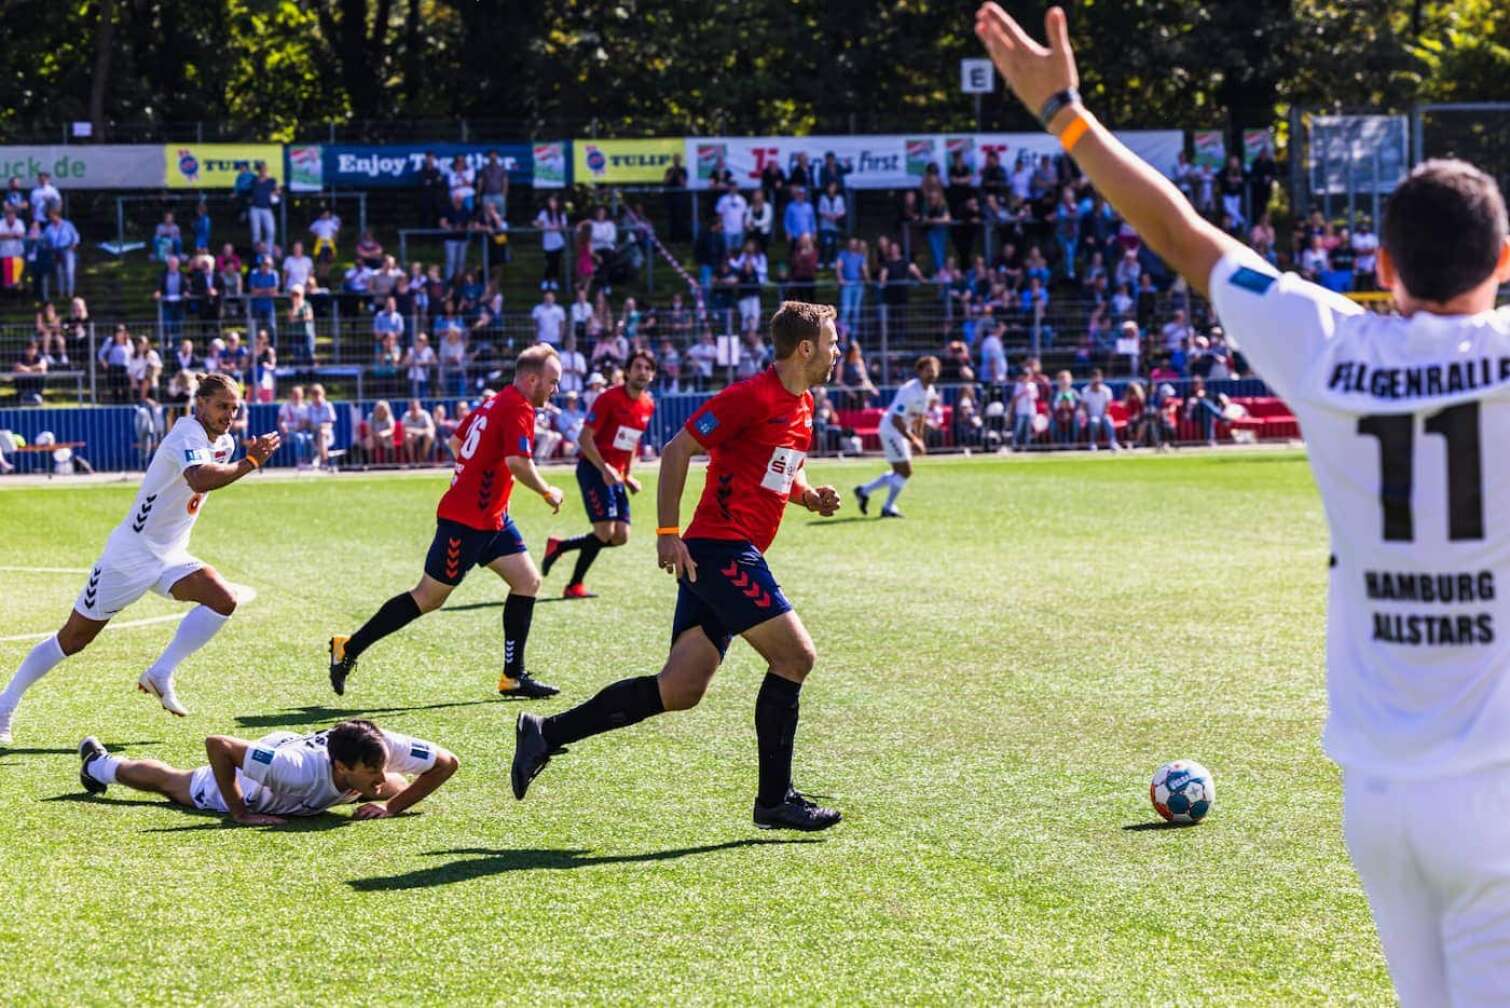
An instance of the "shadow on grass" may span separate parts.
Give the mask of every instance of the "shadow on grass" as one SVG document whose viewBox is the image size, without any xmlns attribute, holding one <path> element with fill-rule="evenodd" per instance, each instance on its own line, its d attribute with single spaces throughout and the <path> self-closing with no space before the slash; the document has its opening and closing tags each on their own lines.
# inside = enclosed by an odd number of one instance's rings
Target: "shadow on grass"
<svg viewBox="0 0 1510 1008">
<path fill-rule="evenodd" d="M 212 820 L 189 825 L 145 829 L 140 832 L 153 834 L 231 829 L 242 829 L 283 833 L 308 833 L 329 831 L 350 825 L 353 821 L 350 817 L 326 813 L 315 816 L 289 816 L 283 824 L 263 826 L 243 826 L 235 823 L 223 814 L 168 805 L 179 813 Z"/>
<path fill-rule="evenodd" d="M 238 726 L 244 728 L 272 728 L 293 725 L 307 725 L 341 721 L 353 718 L 470 706 L 500 702 L 505 698 L 452 702 L 404 707 L 374 708 L 332 708 L 321 705 L 288 708 L 276 713 L 240 716 L 235 719 Z"/>
<path fill-rule="evenodd" d="M 79 753 L 78 746 L 66 748 L 38 748 L 16 747 L 0 748 L 0 756 L 23 755 L 69 755 L 77 758 Z M 105 743 L 105 749 L 112 752 L 121 750 L 129 747 L 154 746 L 163 744 L 160 740 L 146 740 L 141 741 Z"/>
<path fill-rule="evenodd" d="M 636 863 L 672 860 L 688 856 L 746 847 L 785 844 L 822 843 L 820 838 L 767 839 L 746 838 L 722 843 L 621 855 L 593 856 L 587 849 L 515 849 L 465 848 L 427 852 L 425 856 L 472 855 L 476 856 L 396 875 L 350 880 L 347 884 L 357 891 L 370 892 L 416 889 L 476 879 L 513 871 L 530 870 L 565 870 L 609 864 Z"/>
<path fill-rule="evenodd" d="M 851 515 L 846 517 L 834 518 L 818 518 L 810 520 L 805 523 L 808 527 L 821 527 L 841 525 L 850 523 L 880 521 L 880 515 L 869 516 Z"/>
<path fill-rule="evenodd" d="M 1158 831 L 1186 829 L 1200 825 L 1198 822 L 1150 821 L 1126 825 L 1121 828 L 1125 831 Z"/>
<path fill-rule="evenodd" d="M 502 600 L 461 604 L 441 607 L 440 612 L 463 612 L 484 609 L 492 609 L 501 608 L 505 604 Z M 569 598 L 558 596 L 536 597 L 536 605 L 565 602 L 580 601 L 579 599 Z"/>
</svg>

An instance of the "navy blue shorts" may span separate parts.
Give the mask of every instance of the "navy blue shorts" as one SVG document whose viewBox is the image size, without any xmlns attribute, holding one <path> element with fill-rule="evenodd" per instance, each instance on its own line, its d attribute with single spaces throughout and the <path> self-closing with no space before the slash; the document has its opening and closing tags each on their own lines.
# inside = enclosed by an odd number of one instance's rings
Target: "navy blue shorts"
<svg viewBox="0 0 1510 1008">
<path fill-rule="evenodd" d="M 684 542 L 697 568 L 697 580 L 691 583 L 684 577 L 680 580 L 672 634 L 673 645 L 684 631 L 700 626 L 723 656 L 733 637 L 765 621 L 790 611 L 792 607 L 775 580 L 762 554 L 748 541 L 688 539 Z"/>
<path fill-rule="evenodd" d="M 582 493 L 586 511 L 591 522 L 616 521 L 630 523 L 629 490 L 622 482 L 612 487 L 605 482 L 599 469 L 586 460 L 580 460 L 576 469 L 576 477 Z"/>
<path fill-rule="evenodd" d="M 447 519 L 438 519 L 436 533 L 427 555 L 424 567 L 425 573 L 436 580 L 451 586 L 458 585 L 472 566 L 487 566 L 498 558 L 525 552 L 526 546 L 521 534 L 509 515 L 505 515 L 503 527 L 497 531 L 475 529 Z"/>
</svg>

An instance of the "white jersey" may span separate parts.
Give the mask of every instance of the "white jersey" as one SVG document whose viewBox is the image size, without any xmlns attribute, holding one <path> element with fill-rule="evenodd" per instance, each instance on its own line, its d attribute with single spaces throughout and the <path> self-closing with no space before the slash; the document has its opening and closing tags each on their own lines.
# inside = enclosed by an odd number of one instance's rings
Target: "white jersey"
<svg viewBox="0 0 1510 1008">
<path fill-rule="evenodd" d="M 229 461 L 235 449 L 235 438 L 228 433 L 212 441 L 202 425 L 191 415 L 179 419 L 157 448 L 146 472 L 132 507 L 123 521 L 112 533 L 107 548 L 109 552 L 145 552 L 158 557 L 168 557 L 184 552 L 193 526 L 198 516 L 204 495 L 192 490 L 184 477 L 185 470 L 204 463 Z"/>
<path fill-rule="evenodd" d="M 248 748 L 237 775 L 247 807 L 252 811 L 265 814 L 303 816 L 316 815 L 335 805 L 354 801 L 360 796 L 357 792 L 339 789 L 332 779 L 332 760 L 326 748 L 327 730 L 302 736 L 280 733 L 268 736 Z M 388 750 L 387 772 L 411 775 L 423 773 L 434 766 L 437 750 L 433 743 L 382 730 Z"/>
<path fill-rule="evenodd" d="M 1510 632 L 1510 586 L 1496 583 L 1510 568 L 1510 466 L 1496 463 L 1492 452 L 1510 443 L 1510 309 L 1469 316 L 1380 316 L 1292 274 L 1282 275 L 1244 249 L 1224 256 L 1211 274 L 1211 299 L 1229 336 L 1236 339 L 1261 377 L 1290 404 L 1302 426 L 1333 538 L 1327 650 L 1329 712 L 1324 741 L 1329 756 L 1346 768 L 1417 780 L 1510 763 L 1510 656 L 1500 635 Z"/>
<path fill-rule="evenodd" d="M 883 428 L 894 428 L 890 421 L 890 417 L 900 417 L 906 427 L 910 430 L 914 428 L 916 422 L 926 416 L 932 404 L 937 398 L 937 392 L 930 386 L 924 386 L 920 378 L 913 378 L 900 387 L 887 411 L 886 418 L 883 423 Z"/>
</svg>

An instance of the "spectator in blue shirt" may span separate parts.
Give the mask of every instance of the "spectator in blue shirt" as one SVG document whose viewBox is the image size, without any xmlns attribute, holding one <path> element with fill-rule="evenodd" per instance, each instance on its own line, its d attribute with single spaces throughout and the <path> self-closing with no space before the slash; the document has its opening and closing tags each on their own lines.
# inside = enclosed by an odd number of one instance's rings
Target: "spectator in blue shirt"
<svg viewBox="0 0 1510 1008">
<path fill-rule="evenodd" d="M 180 259 L 175 255 L 170 255 L 160 276 L 157 290 L 153 294 L 154 300 L 159 301 L 163 340 L 178 338 L 182 317 L 183 302 L 189 294 L 189 280 L 181 270 Z"/>
<path fill-rule="evenodd" d="M 248 278 L 249 303 L 254 327 L 265 328 L 276 338 L 277 323 L 274 299 L 279 289 L 279 275 L 273 267 L 271 257 L 266 255 L 260 255 Z"/>
<path fill-rule="evenodd" d="M 280 186 L 277 180 L 269 176 L 267 163 L 259 162 L 256 166 L 256 177 L 250 188 L 250 206 L 249 213 L 252 243 L 254 247 L 260 242 L 270 251 L 276 242 L 276 229 L 273 208 L 279 202 L 281 194 Z"/>
<path fill-rule="evenodd" d="M 869 282 L 869 272 L 864 242 L 856 237 L 851 237 L 846 249 L 839 253 L 837 270 L 841 302 L 839 320 L 842 335 L 850 336 L 856 332 L 859 322 L 864 290 Z"/>
<path fill-rule="evenodd" d="M 799 187 L 794 189 L 792 202 L 788 204 L 783 217 L 783 224 L 792 248 L 795 248 L 800 237 L 805 234 L 816 240 L 817 222 L 814 208 L 807 200 L 806 189 Z"/>
<path fill-rule="evenodd" d="M 183 251 L 180 226 L 175 221 L 173 211 L 164 211 L 163 219 L 155 229 L 153 241 L 153 258 L 165 263 L 172 257 L 182 256 Z"/>
<path fill-rule="evenodd" d="M 391 333 L 401 341 L 405 334 L 405 321 L 403 316 L 397 309 L 396 299 L 390 296 L 385 301 L 384 308 L 373 316 L 373 336 L 376 343 L 381 344 L 385 336 Z"/>
<path fill-rule="evenodd" d="M 196 214 L 192 224 L 193 237 L 195 249 L 207 249 L 211 248 L 212 224 L 206 203 L 202 201 L 196 206 Z"/>
<path fill-rule="evenodd" d="M 57 296 L 70 298 L 74 296 L 77 259 L 77 249 L 80 243 L 80 237 L 73 224 L 63 218 L 61 208 L 55 206 L 49 212 L 49 222 L 43 234 L 44 242 L 51 251 L 58 284 Z"/>
</svg>

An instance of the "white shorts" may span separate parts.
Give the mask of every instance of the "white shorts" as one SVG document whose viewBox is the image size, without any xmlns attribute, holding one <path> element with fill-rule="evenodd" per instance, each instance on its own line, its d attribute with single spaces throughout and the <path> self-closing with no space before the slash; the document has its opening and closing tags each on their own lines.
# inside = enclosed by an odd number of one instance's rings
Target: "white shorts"
<svg viewBox="0 0 1510 1008">
<path fill-rule="evenodd" d="M 1510 987 L 1510 814 L 1510 765 L 1501 765 L 1453 777 L 1423 781 L 1390 780 L 1355 771 L 1344 772 L 1344 833 L 1348 849 L 1367 895 L 1397 995 L 1403 1008 L 1431 1005 L 1476 1006 L 1505 1005 Z"/>
<path fill-rule="evenodd" d="M 172 586 L 186 576 L 204 567 L 203 562 L 185 553 L 162 557 L 143 552 L 129 553 L 114 553 L 108 548 L 91 569 L 85 584 L 73 606 L 81 615 L 94 620 L 108 620 L 150 590 L 169 598 Z"/>
<path fill-rule="evenodd" d="M 189 792 L 194 808 L 221 813 L 229 811 L 213 773 L 213 768 L 207 765 L 196 768 L 192 773 Z M 237 769 L 237 780 L 243 796 L 244 803 L 250 808 L 256 808 L 263 787 L 247 778 Z M 298 737 L 294 732 L 280 731 L 271 733 L 257 740 L 257 744 L 275 746 L 284 741 Z"/>
<path fill-rule="evenodd" d="M 910 462 L 912 453 L 912 446 L 910 441 L 890 423 L 890 414 L 885 414 L 882 418 L 879 433 L 880 440 L 886 461 L 890 463 Z"/>
</svg>

